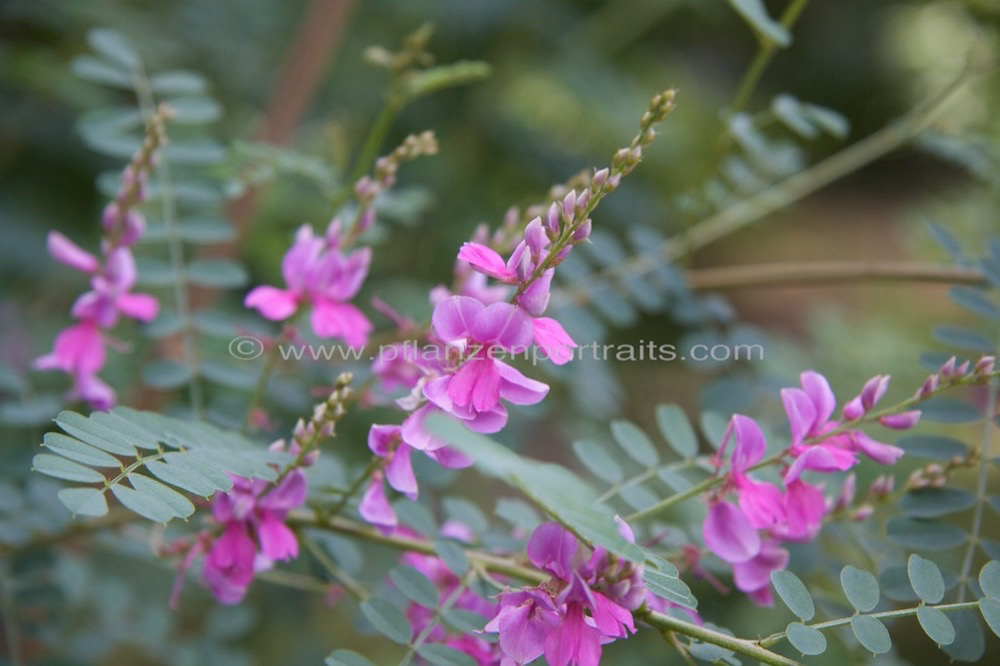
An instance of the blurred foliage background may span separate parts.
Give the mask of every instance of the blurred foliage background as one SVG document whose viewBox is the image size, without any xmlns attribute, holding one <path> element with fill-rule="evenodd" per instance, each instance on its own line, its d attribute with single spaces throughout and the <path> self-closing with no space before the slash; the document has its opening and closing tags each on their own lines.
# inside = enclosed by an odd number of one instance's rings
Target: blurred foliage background
<svg viewBox="0 0 1000 666">
<path fill-rule="evenodd" d="M 44 237 L 51 228 L 93 247 L 104 198 L 94 186 L 99 173 L 121 165 L 90 151 L 75 128 L 81 113 L 122 99 L 72 75 L 69 62 L 85 49 L 88 28 L 107 25 L 129 36 L 152 66 L 195 70 L 206 76 L 225 113 L 213 132 L 237 146 L 217 169 L 220 181 L 234 180 L 248 145 L 264 139 L 345 169 L 383 103 L 386 72 L 365 62 L 364 50 L 375 43 L 392 49 L 422 23 L 434 24 L 431 50 L 441 62 L 484 60 L 494 68 L 490 79 L 420 99 L 401 112 L 385 148 L 412 131 L 435 130 L 442 154 L 402 169 L 403 215 L 383 235 L 363 297 L 377 295 L 418 318 L 427 317 L 426 290 L 449 279 L 456 249 L 480 221 L 497 226 L 508 207 L 540 201 L 551 185 L 607 161 L 615 149 L 628 141 L 651 94 L 670 86 L 678 88 L 678 107 L 640 167 L 596 214 L 595 227 L 622 240 L 638 224 L 671 236 L 695 225 L 706 213 L 681 204 L 717 171 L 724 115 L 757 48 L 757 39 L 736 12 L 722 0 L 322 0 L 280 3 L 263 0 L 92 0 L 7 0 L 0 5 L 0 309 L 5 385 L 52 391 L 61 378 L 29 373 L 30 360 L 47 351 L 79 284 L 46 257 Z M 962 89 L 945 108 L 937 128 L 948 137 L 977 136 L 988 148 L 975 169 L 966 153 L 946 159 L 940 151 L 911 146 L 852 174 L 778 214 L 684 259 L 683 268 L 701 268 L 777 261 L 846 260 L 943 261 L 946 257 L 924 230 L 934 218 L 974 249 L 996 228 L 999 81 L 992 76 Z M 969 57 L 997 60 L 1000 3 L 995 0 L 879 2 L 811 2 L 795 25 L 793 44 L 778 51 L 745 109 L 765 110 L 779 92 L 836 110 L 850 122 L 848 135 L 800 142 L 803 163 L 812 163 L 881 128 L 954 78 Z M 109 569 L 134 568 L 131 589 L 76 566 L 72 553 L 56 569 L 76 596 L 53 616 L 37 617 L 38 631 L 58 625 L 81 651 L 50 663 L 87 663 L 88 636 L 72 633 L 91 608 L 100 608 L 114 648 L 100 663 L 317 663 L 336 644 L 377 653 L 378 639 L 352 635 L 349 616 L 310 593 L 256 585 L 249 608 L 215 610 L 202 593 L 190 590 L 183 610 L 171 616 L 164 607 L 172 572 L 151 562 L 108 560 Z M 777 413 L 775 395 L 762 399 L 758 390 L 792 384 L 798 371 L 810 367 L 827 374 L 842 396 L 876 372 L 894 375 L 893 397 L 905 395 L 926 373 L 915 361 L 922 350 L 935 348 L 930 325 L 963 317 L 946 299 L 946 287 L 921 284 L 762 287 L 725 294 L 737 320 L 766 338 L 766 361 L 721 369 L 725 396 L 715 403 Z M 588 411 L 558 397 L 531 429 L 516 427 L 508 437 L 539 458 L 566 459 L 570 437 L 604 430 L 605 414 L 616 412 L 650 425 L 655 404 L 674 401 L 695 409 L 709 379 L 720 375 L 683 364 L 622 363 L 608 370 L 621 383 L 616 406 Z M 231 202 L 226 211 L 241 224 L 239 241 L 222 250 L 247 261 L 255 283 L 272 281 L 293 230 L 304 222 L 322 226 L 331 216 L 330 193 L 307 178 L 283 175 L 261 189 L 250 207 Z M 726 598 L 703 604 L 702 612 L 741 633 L 764 635 L 783 622 L 759 615 L 745 601 Z M 671 318 L 647 313 L 614 330 L 610 340 L 675 342 L 680 328 Z M 27 463 L 40 431 L 34 426 L 12 426 L 0 442 L 7 475 Z M 946 663 L 919 631 L 895 634 L 901 661 Z M 655 636 L 644 635 L 608 650 L 625 664 L 662 652 Z M 345 447 L 360 454 L 364 423 L 347 424 Z M 233 293 L 212 307 L 237 310 L 241 295 Z M 311 67 L 319 74 L 315 87 L 302 80 Z M 766 2 L 775 17 L 787 3 Z M 833 650 L 825 663 L 846 663 Z M 124 398 L 141 403 L 150 397 L 139 393 Z"/>
</svg>

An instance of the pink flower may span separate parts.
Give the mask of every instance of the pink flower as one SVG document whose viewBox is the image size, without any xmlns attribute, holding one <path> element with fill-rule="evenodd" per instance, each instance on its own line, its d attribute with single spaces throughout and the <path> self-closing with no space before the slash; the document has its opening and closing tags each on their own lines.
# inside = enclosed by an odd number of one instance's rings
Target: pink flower
<svg viewBox="0 0 1000 666">
<path fill-rule="evenodd" d="M 259 479 L 250 480 L 233 476 L 234 486 L 229 492 L 215 494 L 212 504 L 212 514 L 216 522 L 224 526 L 222 535 L 214 541 L 205 558 L 202 575 L 216 599 L 224 604 L 237 604 L 243 599 L 256 571 L 269 569 L 277 559 L 287 561 L 298 557 L 298 543 L 294 533 L 284 522 L 289 510 L 302 505 L 306 498 L 306 480 L 303 471 L 296 469 L 285 476 L 276 486 Z"/>
<path fill-rule="evenodd" d="M 728 502 L 718 502 L 711 506 L 703 526 L 703 539 L 708 549 L 723 560 L 732 564 L 746 562 L 757 556 L 761 547 L 761 541 L 757 530 L 738 507 Z"/>
<path fill-rule="evenodd" d="M 372 328 L 370 321 L 359 309 L 347 302 L 357 294 L 368 272 L 371 259 L 371 248 L 363 248 L 347 255 L 343 254 L 337 245 L 339 241 L 339 224 L 332 222 L 326 238 L 316 237 L 311 226 L 305 225 L 299 229 L 293 244 L 283 259 L 282 272 L 287 288 L 283 289 L 271 286 L 258 286 L 249 292 L 244 301 L 245 307 L 256 308 L 267 320 L 280 321 L 289 318 L 303 305 L 312 306 L 311 325 L 317 336 L 327 338 L 341 338 L 352 346 L 363 346 Z"/>
<path fill-rule="evenodd" d="M 97 375 L 104 366 L 106 354 L 103 338 L 96 322 L 92 320 L 85 320 L 62 331 L 55 340 L 53 351 L 35 360 L 34 367 L 40 370 L 59 370 L 71 376 L 74 382 L 73 395 L 87 402 L 96 409 L 110 409 L 115 401 L 114 391 L 104 382 Z"/>
<path fill-rule="evenodd" d="M 500 399 L 520 405 L 536 404 L 548 393 L 548 386 L 528 378 L 512 367 L 494 357 L 498 350 L 518 352 L 527 349 L 532 337 L 531 321 L 520 308 L 506 303 L 498 303 L 488 306 L 469 297 L 453 296 L 439 303 L 434 310 L 432 321 L 435 332 L 446 345 L 463 355 L 463 361 L 457 370 L 429 382 L 424 386 L 423 393 L 432 403 L 478 432 L 497 432 L 506 422 L 506 412 Z"/>
<path fill-rule="evenodd" d="M 158 312 L 158 301 L 150 295 L 130 293 L 138 278 L 134 257 L 128 247 L 119 247 L 108 253 L 104 269 L 91 280 L 92 290 L 81 295 L 73 305 L 72 314 L 79 319 L 88 319 L 96 321 L 101 328 L 108 329 L 114 327 L 120 314 L 145 322 L 153 321 Z"/>
<path fill-rule="evenodd" d="M 733 564 L 733 576 L 736 587 L 743 592 L 748 594 L 757 605 L 766 606 L 774 605 L 770 587 L 770 576 L 772 572 L 784 569 L 787 565 L 789 558 L 789 552 L 772 540 L 768 540 L 762 543 L 760 550 L 755 557 L 745 562 Z"/>
<path fill-rule="evenodd" d="M 573 359 L 574 355 L 572 349 L 578 346 L 559 323 L 552 318 L 538 317 L 532 320 L 534 342 L 552 362 L 558 365 L 562 365 Z"/>
<path fill-rule="evenodd" d="M 92 274 L 97 272 L 101 266 L 97 257 L 81 248 L 64 235 L 55 231 L 50 231 L 47 237 L 47 246 L 49 253 L 56 261 L 82 272 Z"/>
<path fill-rule="evenodd" d="M 761 461 L 766 453 L 766 443 L 762 432 L 756 422 L 743 415 L 736 414 L 732 418 L 721 443 L 719 451 L 716 455 L 716 462 L 722 456 L 731 438 L 735 440 L 730 462 L 729 483 L 737 492 L 739 508 L 754 528 L 764 528 L 785 520 L 781 491 L 773 484 L 755 480 L 749 476 L 748 470 Z"/>
<path fill-rule="evenodd" d="M 516 284 L 518 280 L 515 270 L 507 266 L 502 258 L 497 252 L 482 244 L 471 242 L 463 243 L 457 258 L 468 263 L 473 269 L 506 284 Z"/>
</svg>

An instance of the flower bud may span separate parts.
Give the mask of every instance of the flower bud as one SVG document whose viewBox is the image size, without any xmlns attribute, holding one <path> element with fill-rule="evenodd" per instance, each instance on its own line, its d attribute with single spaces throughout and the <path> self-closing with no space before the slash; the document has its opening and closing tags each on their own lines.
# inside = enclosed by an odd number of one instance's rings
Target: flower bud
<svg viewBox="0 0 1000 666">
<path fill-rule="evenodd" d="M 569 223 L 575 218 L 576 201 L 577 197 L 575 190 L 571 190 L 565 197 L 562 202 L 562 207 L 563 217 L 566 222 Z"/>
<path fill-rule="evenodd" d="M 588 218 L 573 232 L 573 243 L 579 243 L 588 239 L 592 230 L 592 220 Z"/>
<path fill-rule="evenodd" d="M 977 375 L 988 375 L 994 373 L 995 361 L 995 357 L 991 356 L 983 356 L 976 364 L 974 370 Z"/>
<path fill-rule="evenodd" d="M 600 189 L 607 182 L 610 172 L 608 168 L 604 168 L 594 173 L 592 180 L 592 188 Z"/>
<path fill-rule="evenodd" d="M 549 238 L 553 240 L 558 237 L 561 225 L 560 220 L 560 208 L 558 204 L 553 202 L 549 207 L 545 219 L 545 226 Z"/>
<path fill-rule="evenodd" d="M 922 413 L 918 410 L 911 410 L 898 414 L 892 414 L 879 417 L 879 422 L 884 426 L 892 429 L 903 430 L 911 428 L 917 424 Z"/>
</svg>

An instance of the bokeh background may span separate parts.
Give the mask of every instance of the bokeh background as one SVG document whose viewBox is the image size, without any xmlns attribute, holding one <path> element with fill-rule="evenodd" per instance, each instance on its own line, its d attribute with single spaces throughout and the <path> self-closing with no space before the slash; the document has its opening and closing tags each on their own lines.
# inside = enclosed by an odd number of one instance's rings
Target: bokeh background
<svg viewBox="0 0 1000 666">
<path fill-rule="evenodd" d="M 725 113 L 758 46 L 756 37 L 736 12 L 719 0 L 396 0 L 285 2 L 258 0 L 93 1 L 7 0 L 0 4 L 0 356 L 4 375 L 0 477 L 22 477 L 52 403 L 24 419 L 24 395 L 50 395 L 62 390 L 61 378 L 30 372 L 30 360 L 47 351 L 82 283 L 47 258 L 44 239 L 51 228 L 93 247 L 104 197 L 95 185 L 100 173 L 121 165 L 90 150 L 76 128 L 81 115 L 125 97 L 75 77 L 69 63 L 86 49 L 87 30 L 107 25 L 129 36 L 151 67 L 191 69 L 205 75 L 224 112 L 212 135 L 236 146 L 213 173 L 221 183 L 238 181 L 248 145 L 271 141 L 342 169 L 382 106 L 386 72 L 365 62 L 364 50 L 375 43 L 392 49 L 424 22 L 435 27 L 430 49 L 440 62 L 483 59 L 493 67 L 490 79 L 419 99 L 400 113 L 386 146 L 410 133 L 432 128 L 440 140 L 441 154 L 404 167 L 399 184 L 405 196 L 383 233 L 364 298 L 376 295 L 418 318 L 427 316 L 426 290 L 450 279 L 455 250 L 479 222 L 498 225 L 508 207 L 540 201 L 551 185 L 607 161 L 616 148 L 627 143 L 651 94 L 670 86 L 678 89 L 678 105 L 640 167 L 595 215 L 595 227 L 625 247 L 637 225 L 670 237 L 713 212 L 704 194 L 727 152 Z M 606 438 L 606 418 L 620 414 L 652 427 L 655 404 L 747 408 L 776 415 L 773 392 L 809 366 L 825 373 L 842 396 L 881 371 L 894 376 L 891 398 L 904 396 L 927 374 L 916 360 L 924 350 L 946 350 L 931 338 L 932 324 L 966 317 L 946 299 L 947 285 L 920 284 L 792 285 L 720 292 L 708 301 L 720 320 L 694 326 L 695 336 L 727 331 L 766 344 L 765 362 L 701 368 L 679 363 L 612 363 L 574 381 L 585 387 L 614 379 L 615 390 L 555 391 L 551 405 L 507 436 L 521 450 L 549 460 L 571 461 L 568 442 L 581 435 Z M 758 223 L 682 259 L 680 270 L 769 262 L 831 260 L 942 262 L 949 258 L 925 229 L 936 220 L 969 248 L 978 248 L 997 226 L 998 81 L 992 76 L 960 90 L 937 118 L 941 140 L 903 148 Z M 355 632 L 351 613 L 310 593 L 257 584 L 246 607 L 222 612 L 191 586 L 183 610 L 170 614 L 164 606 L 173 575 L 165 566 L 98 546 L 104 567 L 78 566 L 72 557 L 58 560 L 55 608 L 39 600 L 28 630 L 29 663 L 89 664 L 88 648 L 105 664 L 216 663 L 317 664 L 333 646 L 355 648 L 379 660 L 379 639 Z M 996 0 L 816 2 L 805 7 L 788 49 L 779 49 L 745 109 L 760 112 L 781 92 L 837 111 L 850 123 L 846 135 L 801 140 L 772 126 L 775 141 L 792 142 L 804 167 L 880 129 L 956 77 L 967 61 L 997 59 L 1000 4 Z M 224 210 L 239 226 L 240 238 L 214 251 L 243 259 L 255 283 L 272 281 L 291 234 L 303 222 L 323 225 L 331 214 L 329 193 L 305 177 L 281 173 L 250 201 L 230 199 Z M 762 615 L 742 599 L 713 595 L 707 586 L 696 589 L 704 615 L 742 634 L 767 634 L 787 621 L 782 611 Z M 674 316 L 634 309 L 605 327 L 610 342 L 676 342 L 692 332 Z M 911 621 L 894 628 L 898 662 L 919 664 L 947 663 Z M 642 635 L 607 651 L 615 663 L 663 663 L 666 658 L 656 636 Z M 344 428 L 345 456 L 362 456 L 364 419 Z M 457 483 L 488 509 L 497 489 L 470 478 Z M 163 406 L 164 396 L 137 387 L 122 396 L 133 404 Z M 237 311 L 241 292 L 204 297 L 213 309 Z M 40 552 L 18 576 L 49 569 L 51 554 Z M 54 657 L 43 641 L 61 638 L 77 648 Z M 830 651 L 821 663 L 854 663 L 844 652 Z M 974 153 L 959 141 L 972 134 L 986 147 Z M 795 554 L 806 569 L 818 550 Z M 995 643 L 983 664 L 1000 659 Z M 986 528 L 998 538 L 994 513 Z M 767 2 L 774 16 L 786 3 Z"/>
</svg>

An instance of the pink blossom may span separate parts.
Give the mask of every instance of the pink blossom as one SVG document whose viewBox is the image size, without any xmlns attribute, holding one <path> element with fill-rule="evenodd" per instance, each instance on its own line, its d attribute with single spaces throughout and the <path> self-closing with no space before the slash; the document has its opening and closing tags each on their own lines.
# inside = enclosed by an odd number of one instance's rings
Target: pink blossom
<svg viewBox="0 0 1000 666">
<path fill-rule="evenodd" d="M 789 555 L 788 551 L 780 547 L 775 540 L 767 540 L 762 543 L 760 550 L 756 556 L 745 562 L 733 564 L 733 575 L 734 583 L 739 590 L 750 595 L 751 599 L 759 605 L 766 606 L 774 605 L 770 587 L 770 576 L 772 572 L 784 569 L 788 565 Z"/>
<path fill-rule="evenodd" d="M 748 561 L 756 556 L 760 552 L 761 542 L 758 532 L 738 507 L 728 502 L 718 502 L 711 506 L 703 526 L 703 537 L 706 547 L 713 553 L 725 561 L 734 564 Z"/>
<path fill-rule="evenodd" d="M 537 317 L 532 320 L 534 342 L 552 362 L 558 365 L 562 365 L 573 359 L 574 355 L 572 349 L 578 346 L 559 323 L 551 318 Z"/>
<path fill-rule="evenodd" d="M 84 250 L 74 243 L 64 235 L 55 231 L 50 231 L 47 237 L 47 245 L 50 255 L 58 262 L 85 273 L 96 273 L 100 267 L 100 263 L 94 255 Z"/>
<path fill-rule="evenodd" d="M 311 325 L 317 336 L 327 338 L 341 338 L 352 346 L 363 346 L 372 328 L 370 321 L 358 308 L 348 303 L 358 292 L 367 275 L 371 259 L 371 248 L 364 248 L 345 255 L 339 248 L 339 225 L 332 222 L 326 238 L 315 236 L 312 227 L 305 225 L 298 231 L 294 242 L 282 261 L 282 272 L 286 285 L 286 289 L 270 286 L 258 286 L 249 292 L 244 301 L 246 307 L 255 308 L 267 319 L 279 321 L 289 318 L 303 305 L 311 305 Z"/>
</svg>

